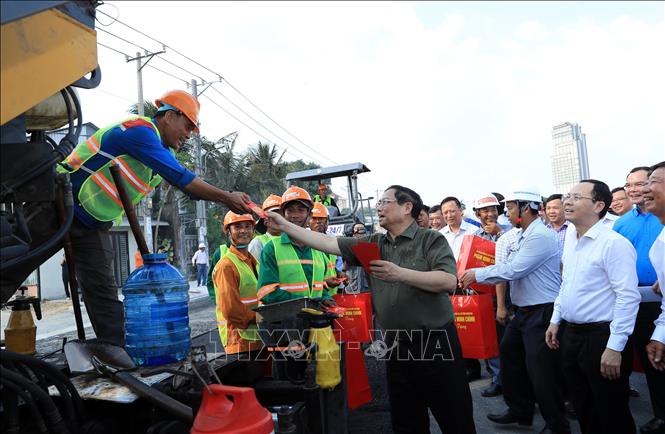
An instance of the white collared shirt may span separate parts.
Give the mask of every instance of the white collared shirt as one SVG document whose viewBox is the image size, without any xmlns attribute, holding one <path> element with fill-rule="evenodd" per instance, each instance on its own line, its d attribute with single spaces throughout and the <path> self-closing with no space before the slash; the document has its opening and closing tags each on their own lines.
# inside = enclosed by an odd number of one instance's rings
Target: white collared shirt
<svg viewBox="0 0 665 434">
<path fill-rule="evenodd" d="M 649 255 L 650 260 L 656 271 L 658 281 L 661 293 L 665 292 L 665 229 L 664 227 L 655 241 L 650 250 Z M 656 327 L 650 340 L 655 340 L 665 344 L 665 297 L 662 298 L 661 305 L 661 313 L 655 322 Z"/>
<path fill-rule="evenodd" d="M 614 224 L 619 217 L 608 212 L 602 220 L 602 221 L 607 228 L 612 229 Z"/>
<path fill-rule="evenodd" d="M 559 324 L 562 319 L 572 323 L 580 324 L 610 321 L 610 336 L 606 347 L 616 351 L 622 351 L 629 337 L 632 333 L 641 297 L 637 289 L 638 281 L 635 265 L 636 261 L 636 251 L 630 242 L 622 236 L 606 227 L 602 221 L 598 221 L 579 240 L 576 229 L 572 226 L 567 229 L 572 232 L 565 246 L 563 256 L 563 272 L 561 289 L 555 301 L 551 323 Z"/>
<path fill-rule="evenodd" d="M 479 228 L 465 221 L 462 221 L 459 231 L 456 234 L 451 231 L 449 225 L 448 225 L 438 231 L 443 234 L 451 248 L 452 249 L 455 260 L 457 260 L 459 255 L 463 238 L 466 235 L 473 235 Z"/>
</svg>

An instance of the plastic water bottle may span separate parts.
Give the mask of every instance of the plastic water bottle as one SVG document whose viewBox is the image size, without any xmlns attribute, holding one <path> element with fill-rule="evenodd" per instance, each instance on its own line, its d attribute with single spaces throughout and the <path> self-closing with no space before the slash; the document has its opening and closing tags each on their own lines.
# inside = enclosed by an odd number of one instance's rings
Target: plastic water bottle
<svg viewBox="0 0 665 434">
<path fill-rule="evenodd" d="M 140 366 L 172 363 L 184 359 L 190 351 L 191 343 L 188 311 L 189 293 L 189 284 L 179 271 L 167 262 L 167 254 L 148 254 L 143 256 L 144 265 L 131 273 L 123 287 L 125 318 L 125 348 L 136 364 Z"/>
</svg>

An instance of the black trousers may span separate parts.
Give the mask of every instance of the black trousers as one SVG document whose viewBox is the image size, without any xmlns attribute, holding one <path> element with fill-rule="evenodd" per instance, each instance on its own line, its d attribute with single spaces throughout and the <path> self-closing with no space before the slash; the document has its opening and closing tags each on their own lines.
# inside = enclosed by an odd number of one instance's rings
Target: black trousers
<svg viewBox="0 0 665 434">
<path fill-rule="evenodd" d="M 508 324 L 500 345 L 501 371 L 504 399 L 512 413 L 521 417 L 532 417 L 536 401 L 538 403 L 541 413 L 549 428 L 556 432 L 570 432 L 569 423 L 565 417 L 561 385 L 563 381 L 562 377 L 560 356 L 557 351 L 551 350 L 545 343 L 545 333 L 552 315 L 553 302 L 537 307 L 516 308 L 515 316 Z"/>
<path fill-rule="evenodd" d="M 95 229 L 86 228 L 74 218 L 70 232 L 75 261 L 76 277 L 83 294 L 88 316 L 98 339 L 120 346 L 124 346 L 124 315 L 123 304 L 119 299 L 112 266 L 114 255 L 112 243 L 109 231 L 110 227 Z"/>
<path fill-rule="evenodd" d="M 648 302 L 640 304 L 632 337 L 635 350 L 644 369 L 653 410 L 654 416 L 665 420 L 665 371 L 656 371 L 648 360 L 646 352 L 646 347 L 649 342 L 655 328 L 654 322 L 660 314 L 661 310 L 661 302 Z"/>
<path fill-rule="evenodd" d="M 608 433 L 621 433 L 630 434 L 636 432 L 635 425 L 629 406 L 629 378 L 632 362 L 632 344 L 630 339 L 622 353 L 621 374 L 619 380 L 610 380 L 603 378 L 600 372 L 600 361 L 610 336 L 609 323 L 578 326 L 568 324 L 563 333 L 561 345 L 564 378 L 583 434 Z"/>
<path fill-rule="evenodd" d="M 423 332 L 423 339 L 415 338 L 411 341 L 398 341 L 387 362 L 387 381 L 393 429 L 396 434 L 409 433 L 418 434 L 429 433 L 429 419 L 428 408 L 432 413 L 443 433 L 450 434 L 475 433 L 472 399 L 465 373 L 465 366 L 455 325 L 452 323 L 435 332 Z"/>
</svg>

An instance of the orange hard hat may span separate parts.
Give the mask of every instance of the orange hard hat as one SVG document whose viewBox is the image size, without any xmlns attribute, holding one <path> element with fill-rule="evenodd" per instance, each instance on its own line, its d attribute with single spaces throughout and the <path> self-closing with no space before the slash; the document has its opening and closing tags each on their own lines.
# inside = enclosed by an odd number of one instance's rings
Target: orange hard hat
<svg viewBox="0 0 665 434">
<path fill-rule="evenodd" d="M 237 214 L 231 211 L 228 211 L 224 218 L 223 225 L 224 231 L 226 231 L 228 226 L 232 224 L 245 221 L 250 221 L 254 226 L 255 222 L 250 214 Z"/>
<path fill-rule="evenodd" d="M 311 212 L 311 217 L 316 218 L 327 218 L 329 217 L 329 213 L 327 207 L 322 204 L 323 203 L 315 202 Z"/>
<path fill-rule="evenodd" d="M 160 108 L 165 105 L 171 106 L 177 109 L 193 123 L 195 132 L 199 133 L 198 123 L 200 104 L 197 98 L 190 94 L 182 90 L 172 90 L 167 92 L 160 98 L 155 101 L 156 106 Z"/>
<path fill-rule="evenodd" d="M 264 201 L 262 205 L 262 209 L 265 211 L 269 210 L 269 209 L 277 207 L 278 208 L 281 206 L 282 202 L 282 198 L 279 196 L 272 194 L 271 193 Z"/>
<path fill-rule="evenodd" d="M 295 186 L 290 186 L 283 194 L 281 200 L 282 200 L 281 209 L 284 209 L 287 204 L 294 201 L 298 201 L 302 202 L 310 209 L 312 209 L 313 203 L 312 199 L 307 191 L 299 187 Z"/>
</svg>

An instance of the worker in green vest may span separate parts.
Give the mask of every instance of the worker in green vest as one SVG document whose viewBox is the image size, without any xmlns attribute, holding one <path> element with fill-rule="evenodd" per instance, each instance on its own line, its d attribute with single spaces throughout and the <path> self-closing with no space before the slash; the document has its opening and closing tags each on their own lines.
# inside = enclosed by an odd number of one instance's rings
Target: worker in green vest
<svg viewBox="0 0 665 434">
<path fill-rule="evenodd" d="M 121 221 L 124 209 L 108 167 L 118 165 L 132 205 L 136 204 L 159 184 L 162 178 L 194 198 L 223 203 L 236 212 L 251 212 L 245 204 L 251 200 L 246 193 L 225 191 L 207 183 L 180 164 L 174 154 L 190 137 L 193 132 L 198 133 L 199 102 L 195 97 L 182 90 L 174 90 L 166 93 L 155 101 L 158 111 L 153 117 L 134 116 L 100 129 L 74 149 L 58 166 L 58 171 L 70 174 L 74 199 L 74 219 L 70 229 L 78 283 L 82 291 L 87 311 L 97 338 L 120 346 L 124 345 L 124 314 L 122 302 L 118 300 L 118 293 L 113 270 L 114 251 L 109 231 L 114 222 Z M 149 246 L 153 240 L 147 240 Z"/>
<path fill-rule="evenodd" d="M 281 232 L 274 230 L 276 229 L 267 228 L 266 233 L 258 235 L 250 242 L 249 249 L 250 253 L 256 258 L 260 265 L 261 252 L 266 244 L 272 239 L 280 236 Z M 267 212 L 274 211 L 279 212 L 282 202 L 281 196 L 270 194 L 264 201 L 262 205 L 263 212 Z"/>
<path fill-rule="evenodd" d="M 231 241 L 231 245 L 223 256 L 216 264 L 213 271 L 213 278 L 216 300 L 216 315 L 221 341 L 227 354 L 234 354 L 260 350 L 262 346 L 257 329 L 256 316 L 252 308 L 258 306 L 257 289 L 257 260 L 248 252 L 248 244 L 252 240 L 255 222 L 250 214 L 236 214 L 229 210 L 224 219 L 224 232 Z"/>
<path fill-rule="evenodd" d="M 314 202 L 322 203 L 324 206 L 329 207 L 337 208 L 339 214 L 339 210 L 335 201 L 333 197 L 328 195 L 328 185 L 321 183 L 318 187 L 318 193 L 314 197 Z"/>
<path fill-rule="evenodd" d="M 328 292 L 332 295 L 337 294 L 341 278 L 346 277 L 343 273 L 337 269 L 338 262 L 341 262 L 341 258 L 336 255 L 323 253 L 327 259 L 326 266 L 325 281 Z M 321 203 L 315 202 L 308 221 L 309 229 L 326 235 L 329 223 L 329 214 L 327 208 Z"/>
<path fill-rule="evenodd" d="M 303 297 L 322 298 L 324 306 L 334 306 L 335 303 L 325 286 L 326 265 L 328 261 L 327 256 L 322 252 L 313 249 L 291 240 L 286 234 L 281 234 L 279 238 L 271 239 L 264 247 L 261 256 L 258 284 L 259 288 L 258 295 L 259 301 L 263 304 L 269 304 Z M 286 190 L 282 196 L 281 212 L 288 221 L 300 227 L 305 227 L 313 205 L 310 195 L 303 188 L 292 186 Z"/>
</svg>

